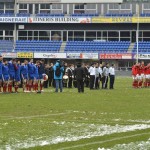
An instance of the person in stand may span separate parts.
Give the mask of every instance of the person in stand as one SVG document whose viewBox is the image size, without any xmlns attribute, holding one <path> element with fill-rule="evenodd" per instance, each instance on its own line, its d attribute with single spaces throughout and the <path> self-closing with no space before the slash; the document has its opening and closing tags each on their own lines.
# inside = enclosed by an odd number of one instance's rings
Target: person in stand
<svg viewBox="0 0 150 150">
<path fill-rule="evenodd" d="M 109 73 L 110 81 L 109 89 L 114 89 L 114 85 L 115 77 L 115 70 L 114 65 L 113 63 L 109 69 Z"/>
<path fill-rule="evenodd" d="M 59 88 L 60 88 L 60 92 L 62 92 L 63 88 L 62 80 L 64 71 L 64 67 L 60 65 L 62 64 L 61 63 L 60 60 L 57 60 L 55 65 L 53 66 L 54 72 L 54 76 L 56 87 L 55 93 L 56 91 L 57 93 Z"/>
<path fill-rule="evenodd" d="M 102 89 L 107 89 L 108 80 L 109 72 L 109 64 L 107 62 L 105 67 L 104 65 L 102 72 L 103 76 L 102 85 Z"/>
<path fill-rule="evenodd" d="M 75 79 L 76 77 L 77 83 L 78 93 L 82 92 L 83 94 L 84 92 L 84 81 L 85 75 L 84 68 L 80 66 L 82 65 L 80 64 L 81 63 L 77 64 L 77 68 L 75 68 L 74 73 Z"/>
<path fill-rule="evenodd" d="M 89 67 L 90 80 L 90 90 L 93 90 L 94 89 L 95 77 L 95 65 L 96 64 L 92 63 L 90 69 Z"/>
</svg>

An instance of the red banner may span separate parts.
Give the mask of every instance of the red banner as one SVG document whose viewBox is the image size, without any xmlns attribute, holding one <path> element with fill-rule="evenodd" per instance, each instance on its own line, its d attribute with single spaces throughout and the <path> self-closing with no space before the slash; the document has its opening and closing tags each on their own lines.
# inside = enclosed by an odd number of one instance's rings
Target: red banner
<svg viewBox="0 0 150 150">
<path fill-rule="evenodd" d="M 100 54 L 100 59 L 132 59 L 132 54 Z"/>
</svg>

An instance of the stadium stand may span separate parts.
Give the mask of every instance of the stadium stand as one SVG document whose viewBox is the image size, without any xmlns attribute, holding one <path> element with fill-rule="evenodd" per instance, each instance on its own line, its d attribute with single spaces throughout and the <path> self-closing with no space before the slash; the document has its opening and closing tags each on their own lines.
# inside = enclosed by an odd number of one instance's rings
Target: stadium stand
<svg viewBox="0 0 150 150">
<path fill-rule="evenodd" d="M 36 14 L 36 16 L 41 17 L 63 17 L 65 15 L 61 13 L 62 14 L 56 14 L 44 13 L 38 13 L 40 14 Z"/>
<path fill-rule="evenodd" d="M 104 52 L 111 53 L 125 53 L 127 52 L 130 45 L 130 42 L 128 41 L 120 41 L 122 42 L 115 41 L 103 42 L 87 41 L 68 41 L 66 45 L 65 52 L 101 52 L 106 53 Z"/>
<path fill-rule="evenodd" d="M 108 13 L 104 16 L 109 17 L 132 17 L 133 15 L 133 13 Z"/>
<path fill-rule="evenodd" d="M 8 40 L 0 40 L 0 52 L 12 52 L 13 48 L 14 50 L 13 46 L 13 42 Z"/>
<path fill-rule="evenodd" d="M 150 13 L 141 13 L 140 16 L 143 17 L 150 17 Z"/>
<path fill-rule="evenodd" d="M 150 41 L 146 41 L 142 42 L 139 42 L 139 48 L 138 46 L 139 50 L 139 53 L 150 53 Z M 137 43 L 135 43 L 133 51 L 133 53 L 136 53 L 137 51 Z"/>
<path fill-rule="evenodd" d="M 86 13 L 75 13 L 77 14 L 73 14 L 70 16 L 77 17 L 81 17 L 83 16 L 86 17 L 84 16 L 88 17 L 99 16 L 99 14 L 95 13 L 94 14 Z"/>
<path fill-rule="evenodd" d="M 26 40 L 28 41 L 20 40 L 18 41 L 16 41 L 16 45 L 15 50 L 17 52 L 59 52 L 62 42 L 63 41 L 46 41 L 42 40 L 38 41 L 34 40 L 32 41 Z"/>
</svg>

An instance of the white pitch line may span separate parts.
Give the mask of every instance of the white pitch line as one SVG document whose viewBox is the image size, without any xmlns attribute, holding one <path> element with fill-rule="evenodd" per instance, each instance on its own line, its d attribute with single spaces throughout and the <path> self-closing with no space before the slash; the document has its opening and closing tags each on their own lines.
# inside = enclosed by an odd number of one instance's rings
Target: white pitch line
<svg viewBox="0 0 150 150">
<path fill-rule="evenodd" d="M 56 116 L 70 114 L 68 113 L 59 113 L 55 114 L 51 114 L 41 115 L 36 115 L 23 117 L 7 116 L 0 116 L 2 117 L 6 119 L 29 119 L 41 117 L 55 116 Z M 5 117 L 6 117 L 7 118 L 5 118 Z"/>
<path fill-rule="evenodd" d="M 150 134 L 150 132 L 148 133 L 136 134 L 129 136 L 125 136 L 116 138 L 109 140 L 102 141 L 96 142 L 92 142 L 85 144 L 81 144 L 69 147 L 61 148 L 56 150 L 69 150 L 67 149 L 71 150 L 70 149 L 82 147 L 87 146 L 98 144 L 102 144 L 108 142 L 112 142 L 117 140 L 130 138 L 139 136 L 146 135 Z"/>
</svg>

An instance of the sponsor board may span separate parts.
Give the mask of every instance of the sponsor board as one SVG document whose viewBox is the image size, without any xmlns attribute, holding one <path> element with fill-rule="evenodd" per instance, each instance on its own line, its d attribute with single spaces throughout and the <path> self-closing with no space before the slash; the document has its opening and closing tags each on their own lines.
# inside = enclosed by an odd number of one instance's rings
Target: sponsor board
<svg viewBox="0 0 150 150">
<path fill-rule="evenodd" d="M 80 59 L 81 57 L 80 58 L 80 53 L 67 53 L 67 58 L 70 59 Z"/>
<path fill-rule="evenodd" d="M 141 18 L 135 17 L 100 17 L 102 18 L 97 17 L 93 17 L 92 19 L 92 23 L 139 23 L 137 22 L 142 23 L 150 23 L 150 17 L 139 17 Z"/>
<path fill-rule="evenodd" d="M 16 58 L 17 57 L 17 53 L 1 53 L 2 57 L 5 58 Z"/>
<path fill-rule="evenodd" d="M 138 57 L 138 59 L 145 59 L 149 60 L 150 58 L 150 54 L 139 54 Z M 133 59 L 137 59 L 137 54 L 133 54 Z"/>
<path fill-rule="evenodd" d="M 91 23 L 91 18 L 87 17 L 89 18 L 83 17 L 85 18 L 81 17 L 29 17 L 28 19 L 28 23 Z"/>
<path fill-rule="evenodd" d="M 100 54 L 100 59 L 132 59 L 132 54 Z"/>
<path fill-rule="evenodd" d="M 31 52 L 18 52 L 17 54 L 17 58 L 33 58 L 33 55 L 35 55 Z"/>
<path fill-rule="evenodd" d="M 1 22 L 6 23 L 27 23 L 28 21 L 27 17 L 0 17 L 0 22 L 3 23 Z"/>
<path fill-rule="evenodd" d="M 81 53 L 80 56 L 81 59 L 98 59 L 98 53 Z"/>
<path fill-rule="evenodd" d="M 56 59 L 57 58 L 62 59 L 60 58 L 65 59 L 66 57 L 66 53 L 34 53 L 34 58 L 51 58 Z"/>
</svg>

